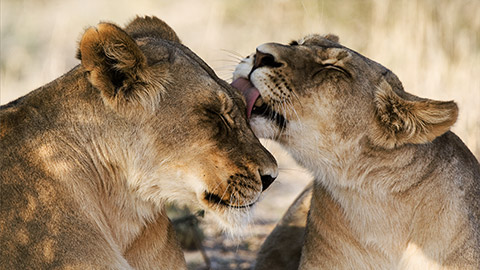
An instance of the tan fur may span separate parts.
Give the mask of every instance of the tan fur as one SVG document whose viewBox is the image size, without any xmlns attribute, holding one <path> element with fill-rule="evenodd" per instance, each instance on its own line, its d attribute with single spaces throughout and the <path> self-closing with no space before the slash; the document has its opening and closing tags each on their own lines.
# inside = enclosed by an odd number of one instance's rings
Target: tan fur
<svg viewBox="0 0 480 270">
<path fill-rule="evenodd" d="M 301 252 L 304 243 L 305 229 L 307 220 L 307 216 L 310 206 L 312 184 L 309 184 L 301 194 L 297 197 L 275 228 L 269 235 L 262 246 L 258 255 L 255 269 L 261 270 L 280 269 L 288 269 L 294 270 L 298 268 Z"/>
<path fill-rule="evenodd" d="M 0 269 L 186 269 L 185 261 L 164 208 L 166 202 L 186 203 L 214 214 L 224 227 L 235 229 L 248 221 L 250 207 L 257 201 L 263 187 L 261 176 L 276 176 L 276 163 L 247 125 L 242 96 L 217 77 L 207 65 L 183 45 L 170 27 L 157 18 L 138 17 L 124 29 L 113 24 L 103 23 L 86 30 L 80 42 L 78 54 L 81 64 L 54 81 L 0 108 L 0 201 Z"/>
<path fill-rule="evenodd" d="M 248 78 L 259 91 L 263 100 L 268 106 L 286 119 L 284 127 L 277 118 L 253 113 L 250 122 L 257 135 L 277 140 L 290 152 L 297 161 L 312 172 L 315 177 L 313 188 L 308 187 L 289 210 L 260 250 L 257 269 L 268 269 L 268 265 L 277 265 L 274 269 L 295 269 L 289 262 L 296 262 L 299 255 L 290 252 L 300 249 L 302 231 L 295 227 L 284 227 L 292 215 L 303 213 L 296 205 L 309 205 L 306 194 L 313 192 L 305 233 L 305 237 L 299 269 L 480 269 L 480 164 L 458 137 L 449 130 L 456 120 L 458 112 L 456 104 L 419 98 L 404 91 L 401 83 L 393 73 L 379 64 L 339 44 L 337 37 L 310 35 L 288 46 L 270 43 L 257 47 L 257 53 L 243 60 L 236 69 L 234 78 Z M 275 254 L 291 254 L 290 260 L 280 257 Z"/>
</svg>

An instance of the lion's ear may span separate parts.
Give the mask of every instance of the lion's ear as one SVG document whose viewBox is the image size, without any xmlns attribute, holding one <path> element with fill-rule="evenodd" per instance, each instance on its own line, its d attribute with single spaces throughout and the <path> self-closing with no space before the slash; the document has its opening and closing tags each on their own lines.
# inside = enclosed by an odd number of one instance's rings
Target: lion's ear
<svg viewBox="0 0 480 270">
<path fill-rule="evenodd" d="M 142 85 L 142 78 L 146 68 L 146 58 L 133 39 L 123 30 L 115 25 L 108 23 L 101 23 L 95 28 L 92 27 L 86 30 L 79 44 L 78 57 L 81 61 L 82 65 L 88 73 L 89 79 L 93 86 L 100 90 L 105 98 L 111 103 L 128 102 L 132 99 L 138 99 L 140 94 L 137 85 Z"/>
<path fill-rule="evenodd" d="M 447 102 L 424 99 L 403 92 L 402 97 L 394 91 L 386 81 L 382 81 L 375 94 L 375 109 L 376 119 L 375 127 L 372 131 L 372 141 L 376 144 L 387 148 L 391 148 L 410 143 L 415 144 L 419 144 L 431 142 L 437 137 L 447 132 L 456 121 L 458 114 L 458 107 L 452 100 Z"/>
<path fill-rule="evenodd" d="M 337 35 L 329 33 L 330 34 L 325 35 L 324 38 L 331 41 L 335 43 L 339 43 L 339 37 Z"/>
<path fill-rule="evenodd" d="M 158 38 L 179 43 L 182 43 L 174 31 L 174 30 L 163 21 L 154 16 L 152 17 L 147 16 L 143 17 L 137 17 L 133 21 L 126 26 L 125 30 L 132 38 L 136 39 L 144 37 L 151 37 Z"/>
</svg>

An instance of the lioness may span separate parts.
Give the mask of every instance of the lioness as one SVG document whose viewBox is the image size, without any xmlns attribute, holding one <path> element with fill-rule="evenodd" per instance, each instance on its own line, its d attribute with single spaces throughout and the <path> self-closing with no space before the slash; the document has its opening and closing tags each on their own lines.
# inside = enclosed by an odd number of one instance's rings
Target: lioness
<svg viewBox="0 0 480 270">
<path fill-rule="evenodd" d="M 335 36 L 311 35 L 287 45 L 268 43 L 257 47 L 257 52 L 241 62 L 235 71 L 233 85 L 245 94 L 251 126 L 257 136 L 274 139 L 282 144 L 296 160 L 314 174 L 313 194 L 308 218 L 303 210 L 308 203 L 308 189 L 300 196 L 261 249 L 257 269 L 281 269 L 285 267 L 297 268 L 287 261 L 300 260 L 300 269 L 480 269 L 480 167 L 477 160 L 457 136 L 448 130 L 456 121 L 458 110 L 455 103 L 424 99 L 405 92 L 399 79 L 389 70 L 377 63 L 339 44 Z M 292 255 L 290 249 L 299 249 L 295 237 L 302 237 L 304 230 L 297 230 L 306 223 L 305 241 L 301 256 L 298 252 Z"/>
<path fill-rule="evenodd" d="M 261 145 L 246 122 L 244 98 L 230 86 L 219 79 L 209 67 L 189 49 L 182 45 L 174 31 L 162 21 L 154 17 L 136 18 L 124 30 L 113 24 L 103 23 L 86 30 L 79 44 L 78 57 L 82 63 L 63 76 L 0 109 L 0 201 L 0 269 L 186 269 L 185 260 L 163 206 L 167 201 L 188 202 L 213 212 L 225 226 L 241 226 L 249 215 L 250 208 L 277 175 L 276 161 Z"/>
</svg>

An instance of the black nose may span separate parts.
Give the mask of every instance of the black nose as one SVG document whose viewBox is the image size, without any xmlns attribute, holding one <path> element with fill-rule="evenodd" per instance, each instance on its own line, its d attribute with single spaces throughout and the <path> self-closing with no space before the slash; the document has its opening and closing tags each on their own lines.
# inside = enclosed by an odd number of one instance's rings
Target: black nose
<svg viewBox="0 0 480 270">
<path fill-rule="evenodd" d="M 262 191 L 266 190 L 271 184 L 275 179 L 275 177 L 273 177 L 270 175 L 263 175 L 261 176 L 262 186 Z"/>
<path fill-rule="evenodd" d="M 275 61 L 275 57 L 271 54 L 262 52 L 258 50 L 257 49 L 254 60 L 254 65 L 253 69 L 258 68 L 265 66 L 270 67 L 278 67 L 282 66 L 282 64 L 278 62 Z"/>
</svg>

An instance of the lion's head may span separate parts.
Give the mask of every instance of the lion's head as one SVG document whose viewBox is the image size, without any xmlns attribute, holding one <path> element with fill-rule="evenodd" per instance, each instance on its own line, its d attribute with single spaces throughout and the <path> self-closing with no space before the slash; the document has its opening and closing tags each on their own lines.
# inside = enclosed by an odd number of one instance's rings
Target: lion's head
<svg viewBox="0 0 480 270">
<path fill-rule="evenodd" d="M 276 139 L 288 149 L 304 165 L 314 170 L 318 170 L 318 166 L 311 163 L 323 162 L 324 168 L 341 165 L 342 159 L 357 146 L 362 144 L 380 148 L 389 149 L 408 144 L 427 143 L 446 132 L 456 120 L 458 111 L 455 103 L 429 100 L 411 95 L 404 91 L 401 83 L 392 72 L 379 64 L 339 44 L 336 35 L 311 35 L 287 45 L 272 43 L 260 45 L 254 53 L 243 60 L 236 68 L 232 85 L 243 93 L 247 101 L 247 113 L 256 136 Z"/>
<path fill-rule="evenodd" d="M 266 189 L 277 176 L 276 162 L 272 156 L 260 143 L 247 124 L 245 113 L 245 103 L 241 95 L 225 82 L 219 79 L 202 60 L 180 42 L 174 31 L 158 18 L 136 18 L 124 30 L 110 23 L 101 23 L 95 28 L 87 29 L 80 42 L 78 57 L 85 75 L 93 86 L 100 91 L 103 102 L 124 124 L 132 126 L 123 129 L 132 131 L 131 138 L 123 138 L 137 149 L 131 153 L 124 153 L 127 168 L 132 168 L 127 178 L 130 189 L 135 191 L 140 198 L 161 204 L 166 200 L 190 203 L 210 210 L 218 216 L 223 223 L 232 226 L 241 224 L 253 204 L 257 202 L 262 191 Z"/>
</svg>

